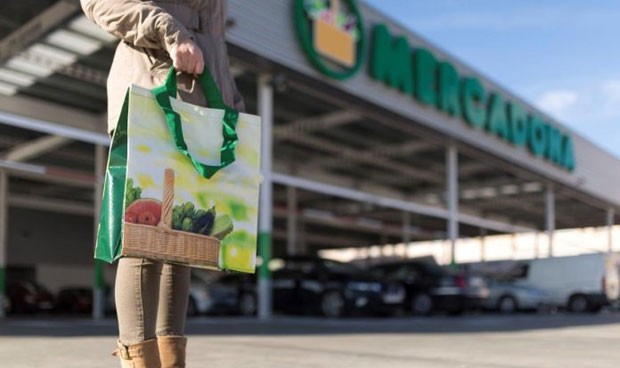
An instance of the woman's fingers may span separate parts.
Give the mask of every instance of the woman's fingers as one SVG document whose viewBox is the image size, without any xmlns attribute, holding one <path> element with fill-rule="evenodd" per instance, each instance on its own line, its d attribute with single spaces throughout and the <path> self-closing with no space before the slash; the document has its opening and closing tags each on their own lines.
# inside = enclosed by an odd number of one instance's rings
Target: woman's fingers
<svg viewBox="0 0 620 368">
<path fill-rule="evenodd" d="M 179 71 L 191 74 L 201 74 L 204 68 L 204 60 L 203 55 L 199 47 L 192 41 L 186 41 L 176 45 L 171 49 L 170 56 L 173 62 L 174 67 Z"/>
<path fill-rule="evenodd" d="M 201 53 L 195 69 L 194 74 L 202 74 L 202 73 L 204 69 L 204 58 Z"/>
</svg>

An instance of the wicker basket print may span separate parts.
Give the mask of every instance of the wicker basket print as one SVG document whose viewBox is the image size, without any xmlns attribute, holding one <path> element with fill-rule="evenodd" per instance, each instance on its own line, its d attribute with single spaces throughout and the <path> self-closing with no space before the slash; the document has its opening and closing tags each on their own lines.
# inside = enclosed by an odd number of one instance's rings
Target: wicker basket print
<svg viewBox="0 0 620 368">
<path fill-rule="evenodd" d="M 156 201 L 152 206 L 155 210 L 146 206 L 142 209 L 143 213 L 135 214 L 126 212 L 126 218 L 124 224 L 124 246 L 122 252 L 123 256 L 141 257 L 153 259 L 162 259 L 173 262 L 218 268 L 219 260 L 220 240 L 211 236 L 196 234 L 186 231 L 174 230 L 172 226 L 174 195 L 174 170 L 166 168 L 164 176 L 164 187 L 161 206 L 161 213 L 157 213 Z M 132 222 L 141 220 L 148 223 L 149 219 L 156 221 L 159 216 L 157 225 L 152 224 L 148 225 Z M 128 221 L 128 218 L 134 215 L 138 215 Z M 140 220 L 138 216 L 144 217 Z"/>
<path fill-rule="evenodd" d="M 354 36 L 338 25 L 337 19 L 340 13 L 340 0 L 331 0 L 330 5 L 331 8 L 321 14 L 321 16 L 314 20 L 314 46 L 318 53 L 336 62 L 348 67 L 352 67 L 355 63 L 356 57 L 356 41 Z"/>
</svg>

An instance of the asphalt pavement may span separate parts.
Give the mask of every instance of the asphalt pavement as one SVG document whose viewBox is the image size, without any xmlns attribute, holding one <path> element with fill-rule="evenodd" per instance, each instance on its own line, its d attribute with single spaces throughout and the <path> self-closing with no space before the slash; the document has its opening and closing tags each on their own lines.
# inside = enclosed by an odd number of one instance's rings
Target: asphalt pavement
<svg viewBox="0 0 620 368">
<path fill-rule="evenodd" d="M 457 317 L 439 316 L 427 318 L 354 318 L 335 320 L 312 317 L 276 317 L 268 322 L 250 318 L 195 318 L 188 321 L 188 367 L 231 368 L 256 368 L 327 367 L 331 368 L 396 367 L 474 367 L 478 368 L 563 367 L 616 367 L 620 359 L 620 313 L 605 313 L 597 315 L 576 315 L 562 314 L 505 316 L 495 315 L 469 315 Z M 116 325 L 113 319 L 94 321 L 88 319 L 44 318 L 10 318 L 0 322 L 0 368 L 57 368 L 98 368 L 119 366 L 110 353 L 115 347 Z"/>
</svg>

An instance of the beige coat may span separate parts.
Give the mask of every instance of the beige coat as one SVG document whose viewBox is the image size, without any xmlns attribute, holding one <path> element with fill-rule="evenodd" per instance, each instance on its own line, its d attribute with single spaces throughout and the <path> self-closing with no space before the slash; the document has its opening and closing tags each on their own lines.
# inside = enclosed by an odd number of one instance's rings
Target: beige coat
<svg viewBox="0 0 620 368">
<path fill-rule="evenodd" d="M 210 70 L 222 93 L 225 102 L 239 110 L 244 111 L 243 101 L 237 90 L 229 68 L 229 61 L 225 41 L 226 0 L 173 0 L 169 1 L 157 0 L 153 1 L 133 0 L 81 0 L 82 7 L 88 18 L 113 35 L 121 39 L 116 51 L 107 84 L 108 106 L 108 132 L 115 129 L 126 90 L 132 83 L 143 87 L 150 88 L 162 84 L 172 63 L 168 53 L 175 44 L 184 40 L 193 39 L 203 52 L 206 67 Z M 179 78 L 179 96 L 182 100 L 199 105 L 206 106 L 206 101 L 200 88 L 189 75 L 183 75 Z"/>
</svg>

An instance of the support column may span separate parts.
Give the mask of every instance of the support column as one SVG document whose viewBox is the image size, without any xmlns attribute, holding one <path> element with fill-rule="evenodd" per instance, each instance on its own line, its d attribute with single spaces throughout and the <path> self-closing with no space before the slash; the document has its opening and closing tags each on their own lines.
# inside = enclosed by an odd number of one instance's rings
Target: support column
<svg viewBox="0 0 620 368">
<path fill-rule="evenodd" d="M 8 184 L 8 173 L 4 170 L 0 170 L 0 318 L 5 318 L 6 279 L 6 258 L 8 243 L 8 195 L 9 191 Z"/>
<path fill-rule="evenodd" d="M 303 255 L 308 255 L 308 244 L 307 239 L 306 224 L 303 218 L 297 217 L 297 232 L 298 230 L 297 239 L 297 246 L 298 254 Z"/>
<path fill-rule="evenodd" d="M 411 243 L 411 234 L 409 228 L 410 228 L 411 218 L 411 214 L 408 212 L 403 212 L 402 221 L 402 241 L 406 246 L 410 241 Z"/>
<path fill-rule="evenodd" d="M 607 222 L 608 244 L 608 252 L 611 253 L 613 252 L 613 231 L 615 216 L 615 211 L 612 207 L 607 210 Z"/>
<path fill-rule="evenodd" d="M 555 195 L 553 187 L 550 183 L 549 185 L 548 183 L 546 193 L 546 229 L 548 237 L 549 245 L 549 257 L 554 257 L 554 243 L 555 221 Z"/>
<path fill-rule="evenodd" d="M 288 186 L 287 189 L 287 255 L 299 255 L 298 238 L 297 236 L 298 232 L 297 209 L 297 189 L 292 186 Z"/>
<path fill-rule="evenodd" d="M 106 147 L 99 145 L 95 145 L 95 177 L 94 202 L 94 241 L 96 242 L 102 204 L 102 194 L 105 177 L 106 161 Z M 94 259 L 93 295 L 92 314 L 92 318 L 96 320 L 104 318 L 105 310 L 105 290 L 104 261 Z"/>
<path fill-rule="evenodd" d="M 447 227 L 451 250 L 451 266 L 456 265 L 456 243 L 459 237 L 458 218 L 458 166 L 458 151 L 456 145 L 451 143 L 447 148 L 446 153 L 446 161 L 447 175 L 446 179 L 447 185 L 447 200 L 449 215 Z"/>
<path fill-rule="evenodd" d="M 411 213 L 409 212 L 403 212 L 402 236 L 402 240 L 404 247 L 403 252 L 399 255 L 403 258 L 408 258 L 408 250 L 409 244 L 411 241 L 411 234 L 410 230 L 411 220 Z"/>
<path fill-rule="evenodd" d="M 480 259 L 482 263 L 486 262 L 486 243 L 487 229 L 484 228 L 480 228 Z"/>
<path fill-rule="evenodd" d="M 535 234 L 535 249 L 534 258 L 536 259 L 540 258 L 540 232 L 537 230 Z"/>
<path fill-rule="evenodd" d="M 262 117 L 261 138 L 261 173 L 263 180 L 260 190 L 259 209 L 259 219 L 258 252 L 262 260 L 262 263 L 258 271 L 258 317 L 263 320 L 271 318 L 272 312 L 272 284 L 270 271 L 268 267 L 269 262 L 272 256 L 272 221 L 273 223 L 272 210 L 273 203 L 272 196 L 272 160 L 273 88 L 270 83 L 271 77 L 268 75 L 261 75 L 258 80 L 258 114 Z"/>
</svg>

